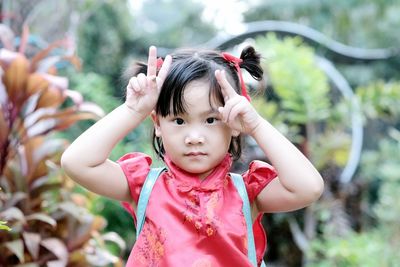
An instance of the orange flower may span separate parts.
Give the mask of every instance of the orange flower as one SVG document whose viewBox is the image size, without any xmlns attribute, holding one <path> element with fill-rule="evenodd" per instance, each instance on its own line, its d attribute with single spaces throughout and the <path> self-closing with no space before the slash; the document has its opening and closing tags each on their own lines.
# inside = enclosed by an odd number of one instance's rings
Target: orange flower
<svg viewBox="0 0 400 267">
<path fill-rule="evenodd" d="M 206 232 L 208 236 L 212 236 L 214 234 L 214 230 L 210 227 L 208 227 L 206 231 Z"/>
<path fill-rule="evenodd" d="M 191 222 L 193 218 L 192 217 L 191 215 L 187 214 L 186 213 L 185 218 L 186 220 L 190 222 Z"/>
<path fill-rule="evenodd" d="M 200 229 L 202 227 L 202 223 L 198 221 L 195 223 L 195 225 L 196 229 Z"/>
</svg>

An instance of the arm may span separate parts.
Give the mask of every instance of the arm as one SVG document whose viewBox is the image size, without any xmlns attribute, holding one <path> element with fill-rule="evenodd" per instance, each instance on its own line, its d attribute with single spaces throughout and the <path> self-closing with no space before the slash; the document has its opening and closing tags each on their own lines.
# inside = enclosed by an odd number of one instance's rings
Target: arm
<svg viewBox="0 0 400 267">
<path fill-rule="evenodd" d="M 322 178 L 318 172 L 308 159 L 286 138 L 267 121 L 262 118 L 245 98 L 237 94 L 227 81 L 223 72 L 216 71 L 216 77 L 220 84 L 225 98 L 225 106 L 220 108 L 221 115 L 224 122 L 228 124 L 232 129 L 238 131 L 251 135 L 255 140 L 278 172 L 279 177 L 266 186 L 257 197 L 256 204 L 258 211 L 263 212 L 279 212 L 299 209 L 309 205 L 320 197 L 324 187 Z"/>
<path fill-rule="evenodd" d="M 76 139 L 67 149 L 63 154 L 61 159 L 61 163 L 67 175 L 82 186 L 95 193 L 119 200 L 128 201 L 130 198 L 129 188 L 124 173 L 118 164 L 108 159 L 109 155 L 116 144 L 128 133 L 140 124 L 144 118 L 130 109 L 124 104 L 114 110 L 91 127 Z"/>
<path fill-rule="evenodd" d="M 115 145 L 131 131 L 137 127 L 150 113 L 153 109 L 158 99 L 159 91 L 167 73 L 171 62 L 171 57 L 168 56 L 159 72 L 158 77 L 156 75 L 156 51 L 155 47 L 151 47 L 149 51 L 148 68 L 147 75 L 141 74 L 131 79 L 127 88 L 127 95 L 126 102 L 114 110 L 91 127 L 75 140 L 62 155 L 61 164 L 68 176 L 89 190 L 104 196 L 123 201 L 131 201 L 129 188 L 124 173 L 118 164 L 108 159 L 110 153 Z"/>
<path fill-rule="evenodd" d="M 277 171 L 280 177 L 273 180 L 261 191 L 256 200 L 256 204 L 259 211 L 264 212 L 278 212 L 296 210 L 308 206 L 319 198 L 323 191 L 324 185 L 323 180 L 319 173 L 308 159 L 287 139 L 267 121 L 259 117 L 259 124 L 251 134 Z"/>
</svg>

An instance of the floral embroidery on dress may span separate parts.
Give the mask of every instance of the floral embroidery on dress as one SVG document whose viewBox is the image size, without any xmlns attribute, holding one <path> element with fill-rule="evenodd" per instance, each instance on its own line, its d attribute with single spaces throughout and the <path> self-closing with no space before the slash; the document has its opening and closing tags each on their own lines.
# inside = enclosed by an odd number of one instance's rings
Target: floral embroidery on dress
<svg viewBox="0 0 400 267">
<path fill-rule="evenodd" d="M 215 210 L 217 207 L 219 199 L 219 195 L 218 191 L 214 191 L 208 195 L 204 196 L 202 200 L 200 198 L 199 193 L 193 190 L 193 191 L 188 192 L 188 197 L 185 201 L 186 206 L 186 210 L 183 211 L 184 223 L 189 222 L 193 224 L 197 232 L 206 236 L 213 236 L 217 231 L 217 227 L 219 223 L 219 219 L 217 218 Z"/>
<path fill-rule="evenodd" d="M 217 205 L 219 197 L 218 193 L 217 192 L 213 192 L 210 196 L 210 197 L 206 205 L 206 223 L 211 223 L 215 217 L 215 209 Z"/>
<path fill-rule="evenodd" d="M 146 219 L 145 223 L 137 243 L 137 248 L 136 252 L 134 256 L 143 266 L 158 266 L 159 261 L 161 260 L 165 253 L 165 248 L 166 236 L 165 232 L 162 228 L 158 228 L 154 223 Z"/>
</svg>

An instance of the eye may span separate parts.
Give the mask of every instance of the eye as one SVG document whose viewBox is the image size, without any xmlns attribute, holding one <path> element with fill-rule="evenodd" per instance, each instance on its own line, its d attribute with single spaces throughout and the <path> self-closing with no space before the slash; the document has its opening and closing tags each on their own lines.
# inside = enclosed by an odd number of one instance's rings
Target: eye
<svg viewBox="0 0 400 267">
<path fill-rule="evenodd" d="M 207 118 L 206 121 L 208 124 L 212 124 L 216 123 L 218 119 L 214 117 L 209 117 L 211 118 Z"/>
<path fill-rule="evenodd" d="M 175 118 L 174 121 L 177 125 L 181 125 L 184 124 L 184 120 L 181 118 Z"/>
</svg>

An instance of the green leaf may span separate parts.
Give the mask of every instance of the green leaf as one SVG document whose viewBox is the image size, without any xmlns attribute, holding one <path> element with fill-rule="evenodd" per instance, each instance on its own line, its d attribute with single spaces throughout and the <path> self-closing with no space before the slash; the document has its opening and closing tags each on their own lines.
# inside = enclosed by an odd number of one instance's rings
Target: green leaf
<svg viewBox="0 0 400 267">
<path fill-rule="evenodd" d="M 0 230 L 5 230 L 9 231 L 12 229 L 5 224 L 8 222 L 5 221 L 0 221 Z"/>
<path fill-rule="evenodd" d="M 113 232 L 109 232 L 103 235 L 102 234 L 102 238 L 106 241 L 110 241 L 118 245 L 121 250 L 125 250 L 126 246 L 125 242 L 117 233 Z"/>
</svg>

